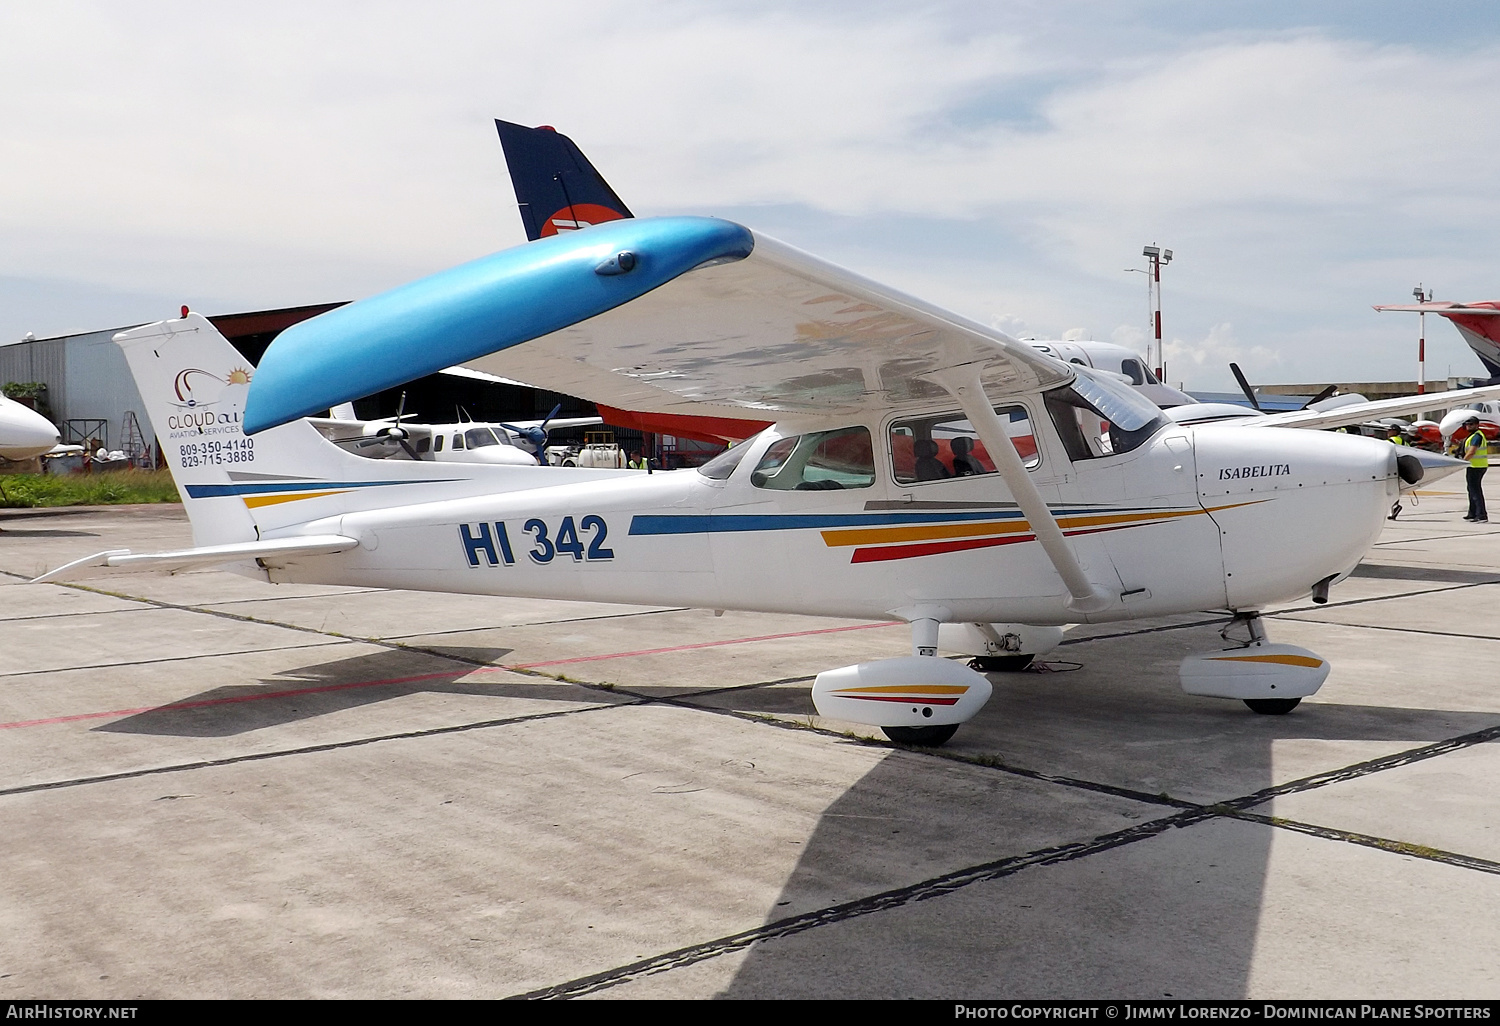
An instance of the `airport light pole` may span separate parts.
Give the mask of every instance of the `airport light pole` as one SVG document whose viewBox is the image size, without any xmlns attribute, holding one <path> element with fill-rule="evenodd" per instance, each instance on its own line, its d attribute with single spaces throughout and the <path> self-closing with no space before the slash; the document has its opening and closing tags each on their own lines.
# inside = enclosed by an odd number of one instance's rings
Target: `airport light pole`
<svg viewBox="0 0 1500 1026">
<path fill-rule="evenodd" d="M 1420 310 L 1419 315 L 1419 349 L 1417 394 L 1425 394 L 1425 310 Z M 1413 294 L 1419 304 L 1429 303 L 1432 299 L 1432 290 L 1426 290 L 1425 295 L 1421 283 L 1413 290 Z"/>
<path fill-rule="evenodd" d="M 1148 295 L 1150 302 L 1153 322 L 1155 343 L 1155 373 L 1159 381 L 1166 382 L 1163 347 L 1160 276 L 1161 268 L 1172 261 L 1172 250 L 1162 249 L 1154 245 L 1148 245 L 1143 248 L 1143 255 L 1151 261 L 1151 267 L 1148 277 Z"/>
</svg>

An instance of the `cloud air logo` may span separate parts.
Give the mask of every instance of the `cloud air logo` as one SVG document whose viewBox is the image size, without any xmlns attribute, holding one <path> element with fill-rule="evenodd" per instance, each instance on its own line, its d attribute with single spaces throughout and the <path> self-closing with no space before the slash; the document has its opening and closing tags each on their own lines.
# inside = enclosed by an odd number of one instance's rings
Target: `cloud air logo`
<svg viewBox="0 0 1500 1026">
<path fill-rule="evenodd" d="M 180 370 L 173 380 L 173 397 L 167 401 L 182 412 L 170 414 L 167 425 L 173 437 L 182 437 L 177 433 L 206 434 L 237 433 L 246 390 L 253 374 L 248 368 L 241 366 L 231 370 L 223 377 L 196 367 Z"/>
</svg>

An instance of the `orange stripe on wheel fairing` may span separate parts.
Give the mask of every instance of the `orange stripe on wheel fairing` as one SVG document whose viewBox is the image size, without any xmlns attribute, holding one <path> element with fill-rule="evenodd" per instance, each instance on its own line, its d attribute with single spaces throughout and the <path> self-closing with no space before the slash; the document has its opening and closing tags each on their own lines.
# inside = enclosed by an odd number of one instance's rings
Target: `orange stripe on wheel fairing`
<svg viewBox="0 0 1500 1026">
<path fill-rule="evenodd" d="M 1217 661 L 1232 661 L 1270 663 L 1315 668 L 1323 665 L 1323 660 L 1318 658 L 1285 654 L 1270 654 L 1266 655 L 1234 656 L 1218 656 L 1210 657 Z"/>
<path fill-rule="evenodd" d="M 886 694 L 961 695 L 967 692 L 969 686 L 949 685 L 889 685 L 849 689 L 845 689 L 830 693 L 838 696 L 853 697 L 870 696 Z"/>
</svg>

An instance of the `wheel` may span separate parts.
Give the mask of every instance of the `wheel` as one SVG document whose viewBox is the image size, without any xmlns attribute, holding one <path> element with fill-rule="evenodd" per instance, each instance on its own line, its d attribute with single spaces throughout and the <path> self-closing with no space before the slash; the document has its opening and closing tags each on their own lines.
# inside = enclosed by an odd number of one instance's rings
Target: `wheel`
<svg viewBox="0 0 1500 1026">
<path fill-rule="evenodd" d="M 1019 672 L 1025 670 L 1033 661 L 1035 655 L 992 656 L 976 657 L 970 662 L 970 667 L 980 672 Z"/>
<path fill-rule="evenodd" d="M 1297 707 L 1302 698 L 1292 698 L 1288 699 L 1244 699 L 1245 704 L 1255 713 L 1269 715 L 1283 715 Z"/>
<path fill-rule="evenodd" d="M 881 729 L 890 740 L 898 743 L 930 747 L 938 747 L 948 741 L 958 729 L 958 724 L 915 727 L 882 727 Z"/>
</svg>

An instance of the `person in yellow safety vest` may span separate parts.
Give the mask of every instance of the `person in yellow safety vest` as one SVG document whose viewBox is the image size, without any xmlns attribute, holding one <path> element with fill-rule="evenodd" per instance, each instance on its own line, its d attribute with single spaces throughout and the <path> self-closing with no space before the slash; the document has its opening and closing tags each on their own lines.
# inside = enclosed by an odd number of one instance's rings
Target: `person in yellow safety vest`
<svg viewBox="0 0 1500 1026">
<path fill-rule="evenodd" d="M 1405 439 L 1399 426 L 1391 425 L 1388 429 L 1388 439 L 1393 445 L 1404 446 L 1408 444 Z"/>
<path fill-rule="evenodd" d="M 1469 501 L 1469 511 L 1464 520 L 1476 523 L 1488 523 L 1487 512 L 1482 487 L 1482 479 L 1488 467 L 1488 441 L 1479 427 L 1479 418 L 1475 416 L 1465 420 L 1465 427 L 1469 429 L 1469 434 L 1462 444 L 1462 456 L 1470 462 L 1466 472 Z"/>
</svg>

